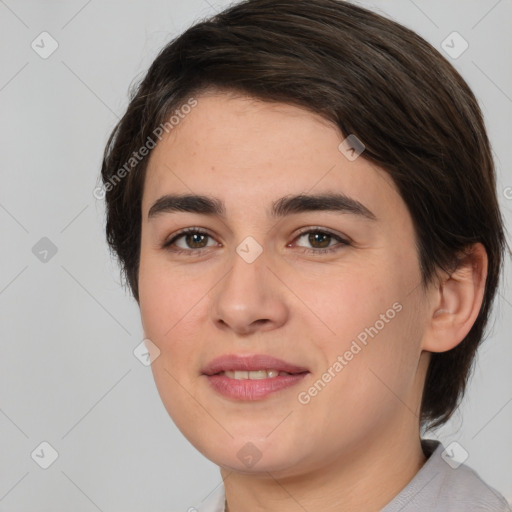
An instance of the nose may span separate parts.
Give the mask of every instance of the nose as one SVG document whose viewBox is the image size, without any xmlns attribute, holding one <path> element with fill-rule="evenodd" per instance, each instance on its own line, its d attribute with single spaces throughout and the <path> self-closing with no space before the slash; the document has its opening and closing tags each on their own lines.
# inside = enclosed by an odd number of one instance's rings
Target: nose
<svg viewBox="0 0 512 512">
<path fill-rule="evenodd" d="M 286 322 L 289 315 L 289 308 L 286 302 L 285 287 L 280 279 L 276 278 L 276 271 L 270 268 L 264 251 L 256 260 L 250 263 L 246 261 L 235 252 L 232 258 L 232 265 L 231 269 L 214 290 L 212 309 L 213 320 L 218 329 L 231 330 L 239 335 L 247 335 L 253 332 L 270 330 L 280 327 Z"/>
</svg>

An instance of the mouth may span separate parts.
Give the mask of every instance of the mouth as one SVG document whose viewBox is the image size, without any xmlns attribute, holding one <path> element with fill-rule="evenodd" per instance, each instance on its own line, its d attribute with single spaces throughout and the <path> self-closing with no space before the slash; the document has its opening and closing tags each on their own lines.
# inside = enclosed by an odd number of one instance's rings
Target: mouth
<svg viewBox="0 0 512 512">
<path fill-rule="evenodd" d="M 272 394 L 295 385 L 310 373 L 308 369 L 267 355 L 225 355 L 213 360 L 203 369 L 202 373 L 207 379 L 212 389 L 225 397 L 237 400 L 260 400 Z"/>
<path fill-rule="evenodd" d="M 226 371 L 221 372 L 215 375 L 223 375 L 229 378 L 237 380 L 249 379 L 252 380 L 260 380 L 270 378 L 275 378 L 281 376 L 294 375 L 294 374 L 274 369 L 269 369 L 265 370 L 241 371 L 232 370 Z"/>
</svg>

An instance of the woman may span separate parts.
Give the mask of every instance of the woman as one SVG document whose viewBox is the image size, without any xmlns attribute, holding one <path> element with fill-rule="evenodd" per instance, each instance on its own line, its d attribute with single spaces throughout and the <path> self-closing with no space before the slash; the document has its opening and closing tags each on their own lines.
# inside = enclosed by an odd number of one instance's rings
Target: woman
<svg viewBox="0 0 512 512">
<path fill-rule="evenodd" d="M 102 170 L 107 210 L 107 238 L 121 264 L 140 312 L 155 381 L 164 405 L 180 430 L 197 449 L 219 466 L 224 483 L 200 510 L 363 511 L 478 510 L 511 511 L 504 498 L 468 467 L 454 460 L 455 447 L 421 437 L 426 429 L 444 424 L 458 406 L 496 294 L 505 243 L 503 223 L 497 202 L 492 156 L 480 110 L 472 92 L 454 68 L 422 38 L 400 25 L 357 6 L 334 0 L 247 0 L 191 28 L 164 48 L 143 79 L 107 145 Z"/>
</svg>

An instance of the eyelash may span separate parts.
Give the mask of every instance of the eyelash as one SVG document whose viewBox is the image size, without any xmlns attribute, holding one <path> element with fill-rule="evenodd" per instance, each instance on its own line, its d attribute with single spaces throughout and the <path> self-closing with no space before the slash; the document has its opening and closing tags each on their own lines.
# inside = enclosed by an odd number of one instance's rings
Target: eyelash
<svg viewBox="0 0 512 512">
<path fill-rule="evenodd" d="M 176 254 L 185 254 L 189 256 L 200 255 L 205 251 L 210 247 L 205 247 L 197 249 L 171 249 L 171 246 L 179 239 L 188 234 L 194 234 L 205 235 L 212 238 L 214 237 L 207 232 L 200 228 L 190 227 L 180 231 L 173 237 L 163 244 L 162 248 L 170 251 Z M 327 230 L 317 227 L 313 228 L 307 228 L 299 232 L 295 238 L 294 241 L 302 237 L 303 235 L 311 233 L 328 235 L 330 237 L 337 240 L 339 243 L 329 248 L 317 249 L 313 249 L 303 248 L 303 252 L 310 254 L 321 254 L 332 253 L 340 249 L 341 247 L 350 245 L 349 241 Z"/>
</svg>

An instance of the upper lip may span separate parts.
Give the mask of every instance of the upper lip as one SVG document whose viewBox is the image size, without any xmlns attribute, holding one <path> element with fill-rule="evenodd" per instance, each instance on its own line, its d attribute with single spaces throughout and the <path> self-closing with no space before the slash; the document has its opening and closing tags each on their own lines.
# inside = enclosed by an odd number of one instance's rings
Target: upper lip
<svg viewBox="0 0 512 512">
<path fill-rule="evenodd" d="M 299 373 L 308 372 L 307 368 L 295 365 L 269 355 L 262 354 L 248 355 L 227 354 L 216 358 L 211 361 L 203 368 L 202 373 L 206 375 L 214 375 L 226 371 L 247 371 L 266 370 L 270 369 L 290 373 Z"/>
</svg>

